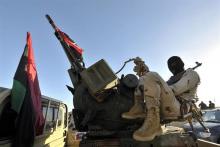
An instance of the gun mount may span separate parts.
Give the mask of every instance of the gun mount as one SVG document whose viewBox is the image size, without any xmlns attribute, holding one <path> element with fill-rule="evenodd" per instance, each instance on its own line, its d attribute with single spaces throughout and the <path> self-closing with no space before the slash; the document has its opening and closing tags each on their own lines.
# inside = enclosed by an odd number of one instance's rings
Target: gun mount
<svg viewBox="0 0 220 147">
<path fill-rule="evenodd" d="M 121 118 L 121 113 L 128 111 L 134 102 L 134 90 L 138 83 L 138 80 L 136 76 L 132 74 L 129 74 L 120 78 L 119 79 L 105 61 L 102 59 L 88 68 L 84 70 L 80 73 L 81 81 L 79 85 L 75 90 L 73 101 L 74 107 L 73 112 L 74 120 L 76 124 L 76 129 L 83 131 L 89 131 L 91 136 L 98 136 L 115 135 L 120 132 L 128 132 L 132 133 L 133 130 L 140 126 L 143 120 L 138 120 L 132 121 Z"/>
<path fill-rule="evenodd" d="M 68 71 L 74 88 L 67 87 L 72 91 L 73 97 L 73 104 L 74 106 L 73 113 L 76 129 L 80 131 L 84 130 L 85 131 L 100 130 L 99 133 L 95 133 L 94 137 L 96 134 L 103 135 L 116 134 L 121 131 L 133 130 L 140 126 L 143 120 L 138 120 L 132 121 L 121 118 L 121 113 L 128 111 L 134 102 L 134 90 L 138 83 L 138 79 L 135 75 L 129 74 L 120 78 L 117 77 L 106 61 L 102 59 L 86 69 L 82 56 L 82 49 L 66 34 L 59 29 L 49 15 L 45 15 L 47 19 L 55 31 L 56 36 L 60 42 L 65 52 L 70 63 L 71 67 Z M 126 63 L 132 60 L 132 59 L 126 62 Z"/>
<path fill-rule="evenodd" d="M 84 139 L 81 143 L 81 146 L 85 145 L 85 146 L 89 145 L 86 142 L 97 137 L 100 139 L 104 137 L 104 141 L 107 141 L 105 137 L 116 138 L 116 140 L 110 140 L 110 143 L 116 142 L 117 146 L 147 146 L 145 145 L 154 146 L 160 146 L 162 142 L 165 146 L 169 146 L 174 144 L 173 139 L 177 141 L 176 144 L 180 145 L 191 144 L 189 143 L 195 144 L 194 138 L 187 133 L 186 139 L 182 139 L 184 136 L 177 134 L 174 136 L 170 134 L 162 136 L 156 139 L 152 142 L 138 142 L 133 140 L 132 137 L 133 132 L 142 125 L 143 119 L 130 120 L 124 119 L 120 116 L 123 112 L 127 112 L 134 104 L 134 91 L 138 84 L 138 78 L 132 74 L 122 75 L 119 79 L 116 74 L 120 72 L 124 68 L 125 64 L 131 61 L 134 61 L 135 59 L 130 59 L 124 63 L 123 67 L 117 72 L 115 74 L 113 71 L 104 59 L 102 59 L 86 69 L 82 56 L 82 49 L 66 34 L 59 29 L 54 23 L 50 16 L 46 15 L 49 22 L 55 31 L 56 36 L 60 42 L 65 52 L 70 63 L 71 67 L 68 71 L 74 88 L 67 86 L 68 89 L 72 92 L 73 96 L 73 102 L 74 108 L 72 112 L 75 126 L 78 131 L 86 131 L 87 133 L 88 140 Z M 193 70 L 202 65 L 196 61 L 196 66 L 192 68 Z M 91 146 L 95 145 L 93 140 Z M 166 145 L 166 140 L 167 142 L 170 145 Z M 101 142 L 102 146 L 104 144 Z"/>
</svg>

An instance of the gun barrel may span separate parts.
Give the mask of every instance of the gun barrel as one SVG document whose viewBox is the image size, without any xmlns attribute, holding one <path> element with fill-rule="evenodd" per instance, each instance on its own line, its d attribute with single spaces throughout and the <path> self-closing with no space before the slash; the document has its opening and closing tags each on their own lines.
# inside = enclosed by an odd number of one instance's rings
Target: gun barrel
<svg viewBox="0 0 220 147">
<path fill-rule="evenodd" d="M 48 14 L 45 15 L 45 16 L 53 28 L 55 32 L 55 34 L 60 42 L 63 48 L 65 53 L 66 53 L 68 59 L 72 67 L 74 67 L 81 71 L 83 68 L 81 64 L 79 63 L 83 61 L 78 61 L 76 55 L 72 52 L 71 51 L 70 47 L 66 44 L 62 36 L 64 36 L 59 32 L 61 32 L 57 26 L 56 26 L 54 22 Z M 56 34 L 57 32 L 57 36 Z"/>
<path fill-rule="evenodd" d="M 202 65 L 202 63 L 196 62 L 195 61 L 196 65 L 196 66 L 192 68 L 194 70 L 200 66 Z"/>
<path fill-rule="evenodd" d="M 56 26 L 54 22 L 48 14 L 45 15 L 45 16 L 55 31 L 59 30 L 58 29 Z"/>
</svg>

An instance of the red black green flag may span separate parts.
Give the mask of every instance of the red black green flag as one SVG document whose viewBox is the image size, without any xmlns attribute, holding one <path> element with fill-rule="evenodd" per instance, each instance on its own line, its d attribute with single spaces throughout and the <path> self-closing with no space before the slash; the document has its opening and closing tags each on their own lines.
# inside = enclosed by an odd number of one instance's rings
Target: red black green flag
<svg viewBox="0 0 220 147">
<path fill-rule="evenodd" d="M 28 88 L 30 89 L 31 97 L 33 104 L 35 112 L 36 118 L 35 125 L 36 135 L 37 135 L 41 134 L 43 130 L 44 120 L 42 111 L 41 100 L 41 93 L 38 80 L 37 72 L 35 63 L 34 58 L 34 54 L 32 46 L 32 42 L 31 37 L 29 32 L 27 36 L 28 55 L 27 73 L 28 79 Z"/>
<path fill-rule="evenodd" d="M 74 50 L 75 50 L 78 55 L 82 56 L 83 50 L 83 49 L 78 46 L 67 34 L 59 30 L 58 30 L 61 35 L 61 37 L 62 37 L 64 42 L 70 47 Z"/>
<path fill-rule="evenodd" d="M 49 22 L 55 31 L 55 34 L 58 39 L 60 42 L 67 56 L 70 63 L 71 63 L 72 67 L 74 67 L 75 71 L 81 70 L 80 71 L 84 69 L 85 67 L 83 60 L 82 53 L 83 53 L 83 49 L 76 44 L 67 34 L 63 32 L 58 28 L 48 14 L 46 17 Z"/>
<path fill-rule="evenodd" d="M 27 41 L 23 54 L 21 58 L 15 74 L 11 93 L 11 105 L 12 109 L 16 111 L 18 115 L 16 123 L 16 134 L 14 142 L 14 146 L 32 146 L 33 144 L 35 135 L 37 135 L 41 134 L 43 130 L 44 120 L 41 108 L 41 94 L 39 86 L 36 68 L 35 64 L 31 38 L 30 33 L 27 33 Z"/>
<path fill-rule="evenodd" d="M 83 54 L 83 49 L 76 44 L 67 34 L 63 32 L 58 28 L 56 28 L 56 32 L 55 33 L 57 37 L 60 41 L 61 45 L 62 45 L 67 56 L 70 62 L 74 62 L 77 59 L 76 63 L 77 62 L 85 64 L 83 62 L 82 52 Z M 80 64 L 79 66 L 81 66 Z"/>
</svg>

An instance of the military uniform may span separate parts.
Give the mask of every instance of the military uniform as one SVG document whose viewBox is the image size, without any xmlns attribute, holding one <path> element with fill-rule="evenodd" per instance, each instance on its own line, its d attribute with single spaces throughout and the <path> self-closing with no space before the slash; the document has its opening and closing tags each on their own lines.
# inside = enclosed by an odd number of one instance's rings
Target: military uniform
<svg viewBox="0 0 220 147">
<path fill-rule="evenodd" d="M 148 72 L 139 79 L 139 87 L 142 86 L 144 87 L 144 96 L 147 97 L 153 97 L 157 99 L 158 99 L 158 104 L 160 104 L 160 109 L 164 117 L 169 116 L 179 116 L 180 114 L 180 104 L 176 97 L 178 97 L 178 99 L 184 99 L 189 100 L 196 97 L 196 92 L 198 85 L 200 81 L 199 76 L 195 71 L 191 69 L 187 69 L 180 80 L 177 82 L 169 86 L 168 85 L 161 77 L 158 73 L 154 72 Z M 141 93 L 139 89 L 141 88 L 137 88 L 135 96 L 136 95 L 140 95 Z"/>
<path fill-rule="evenodd" d="M 180 116 L 180 104 L 177 98 L 182 99 L 186 99 L 188 100 L 194 98 L 196 94 L 196 90 L 198 85 L 200 81 L 199 76 L 193 69 L 186 69 L 179 79 L 170 85 L 165 82 L 158 73 L 149 71 L 149 69 L 142 73 L 139 79 L 139 84 L 135 91 L 135 100 L 135 105 L 131 108 L 129 112 L 123 113 L 122 116 L 124 118 L 132 119 L 136 118 L 140 116 L 144 116 L 145 120 L 141 128 L 135 131 L 133 135 L 133 138 L 140 141 L 147 141 L 151 140 L 156 136 L 161 135 L 162 131 L 160 123 L 161 114 L 163 118 L 175 116 Z M 145 109 L 141 108 L 143 99 L 146 105 Z"/>
</svg>

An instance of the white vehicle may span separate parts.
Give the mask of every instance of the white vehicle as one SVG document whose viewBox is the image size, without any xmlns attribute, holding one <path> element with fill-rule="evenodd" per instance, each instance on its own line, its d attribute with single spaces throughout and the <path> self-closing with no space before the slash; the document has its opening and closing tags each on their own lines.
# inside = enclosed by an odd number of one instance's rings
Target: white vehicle
<svg viewBox="0 0 220 147">
<path fill-rule="evenodd" d="M 34 146 L 37 147 L 49 146 L 54 147 L 62 147 L 66 145 L 67 144 L 68 118 L 68 112 L 67 105 L 62 102 L 58 100 L 47 97 L 42 95 L 42 105 L 43 115 L 45 119 L 43 134 L 35 137 Z M 13 139 L 12 135 L 14 130 L 13 129 L 14 127 L 12 122 L 14 122 L 13 117 L 14 116 L 10 116 L 10 111 L 6 110 L 10 108 L 10 96 L 11 90 L 9 89 L 0 87 L 0 147 L 10 147 L 11 145 L 11 140 Z M 2 118 L 8 118 L 3 120 Z"/>
</svg>

